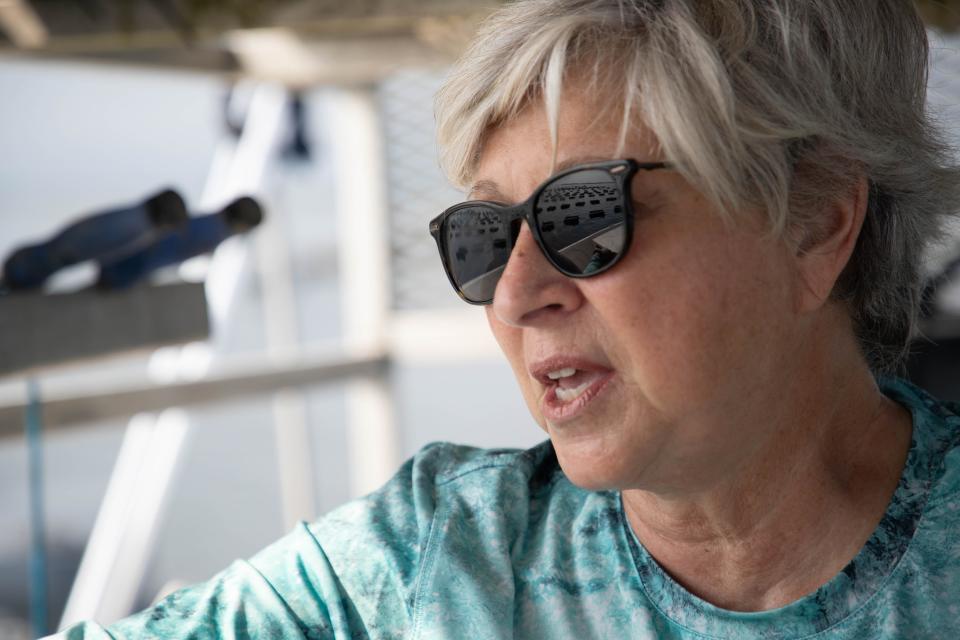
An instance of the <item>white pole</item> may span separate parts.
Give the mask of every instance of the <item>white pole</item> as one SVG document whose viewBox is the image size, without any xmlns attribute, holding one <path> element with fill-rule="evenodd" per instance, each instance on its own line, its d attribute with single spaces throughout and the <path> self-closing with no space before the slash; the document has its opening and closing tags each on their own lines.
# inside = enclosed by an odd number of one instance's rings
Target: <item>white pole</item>
<svg viewBox="0 0 960 640">
<path fill-rule="evenodd" d="M 339 88 L 330 92 L 330 131 L 336 178 L 335 200 L 338 219 L 338 254 L 344 343 L 348 355 L 383 353 L 387 347 L 387 331 L 390 309 L 390 281 L 388 231 L 389 222 L 386 210 L 386 178 L 384 168 L 385 157 L 375 95 L 372 88 Z M 395 422 L 395 414 L 388 377 L 350 382 L 347 391 L 348 426 L 347 436 L 351 494 L 356 497 L 380 487 L 396 469 L 399 462 L 399 439 Z"/>
<path fill-rule="evenodd" d="M 126 430 L 120 451 L 60 623 L 60 629 L 86 619 L 96 619 L 106 625 L 130 614 L 151 554 L 164 504 L 181 455 L 189 424 L 185 414 L 176 410 L 168 410 L 158 415 L 142 414 L 133 418 Z"/>
</svg>

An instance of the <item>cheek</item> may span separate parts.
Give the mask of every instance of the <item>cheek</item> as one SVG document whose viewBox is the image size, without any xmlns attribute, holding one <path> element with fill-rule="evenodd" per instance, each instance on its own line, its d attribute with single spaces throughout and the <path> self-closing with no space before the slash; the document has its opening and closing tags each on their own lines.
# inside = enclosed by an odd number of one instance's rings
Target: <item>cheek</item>
<svg viewBox="0 0 960 640">
<path fill-rule="evenodd" d="M 669 244 L 623 265 L 627 268 L 610 273 L 611 278 L 598 280 L 591 299 L 607 308 L 602 314 L 608 321 L 617 350 L 625 357 L 629 383 L 634 383 L 655 407 L 671 414 L 680 409 L 715 402 L 717 394 L 732 391 L 734 386 L 754 377 L 748 371 L 768 368 L 764 361 L 771 353 L 772 331 L 781 324 L 783 284 L 770 255 L 753 243 L 722 235 L 694 243 L 688 241 L 672 250 Z"/>
</svg>

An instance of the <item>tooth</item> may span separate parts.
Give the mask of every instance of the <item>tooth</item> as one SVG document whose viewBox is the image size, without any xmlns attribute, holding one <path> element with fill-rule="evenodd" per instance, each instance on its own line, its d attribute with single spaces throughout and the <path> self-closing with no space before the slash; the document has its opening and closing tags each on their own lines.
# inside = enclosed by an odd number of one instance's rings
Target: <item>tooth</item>
<svg viewBox="0 0 960 640">
<path fill-rule="evenodd" d="M 555 392 L 558 399 L 565 403 L 568 403 L 575 399 L 589 387 L 592 381 L 587 381 L 576 387 L 567 389 L 558 386 Z"/>
<path fill-rule="evenodd" d="M 576 373 L 576 369 L 568 367 L 557 371 L 550 372 L 546 375 L 552 380 L 556 380 L 562 378 L 571 376 Z"/>
</svg>

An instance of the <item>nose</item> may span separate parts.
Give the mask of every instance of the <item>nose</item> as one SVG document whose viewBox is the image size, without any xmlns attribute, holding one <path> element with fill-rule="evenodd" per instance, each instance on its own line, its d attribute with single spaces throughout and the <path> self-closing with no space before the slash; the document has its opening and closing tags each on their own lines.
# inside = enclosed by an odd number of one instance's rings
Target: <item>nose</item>
<svg viewBox="0 0 960 640">
<path fill-rule="evenodd" d="M 528 225 L 524 222 L 521 228 L 508 261 L 497 284 L 492 305 L 492 311 L 502 323 L 517 327 L 544 325 L 561 320 L 583 303 L 583 295 L 576 280 L 565 276 L 552 266 L 537 244 Z"/>
</svg>

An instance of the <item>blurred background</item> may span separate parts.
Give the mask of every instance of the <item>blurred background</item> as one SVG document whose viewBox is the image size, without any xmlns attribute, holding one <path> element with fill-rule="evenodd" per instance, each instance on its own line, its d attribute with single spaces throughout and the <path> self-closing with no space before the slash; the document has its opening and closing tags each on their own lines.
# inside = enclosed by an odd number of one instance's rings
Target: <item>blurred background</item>
<svg viewBox="0 0 960 640">
<path fill-rule="evenodd" d="M 528 447 L 543 439 L 486 327 L 483 310 L 461 303 L 447 283 L 426 224 L 461 195 L 447 185 L 437 166 L 431 99 L 451 64 L 494 1 L 315 0 L 2 0 L 0 9 L 0 260 L 21 247 L 53 238 L 76 219 L 98 213 L 153 214 L 143 203 L 166 188 L 179 193 L 191 217 L 225 218 L 240 196 L 253 196 L 264 210 L 262 223 L 207 243 L 216 251 L 153 271 L 129 262 L 120 273 L 147 275 L 135 283 L 92 289 L 118 255 L 65 268 L 31 290 L 0 297 L 0 639 L 34 638 L 85 618 L 108 623 L 146 606 L 178 586 L 206 579 L 237 557 L 248 557 L 292 528 L 382 484 L 403 460 L 430 441 L 445 440 L 484 447 Z M 956 271 L 956 232 L 951 229 L 929 259 L 931 306 L 910 376 L 946 397 L 960 398 L 956 368 L 960 283 L 945 273 Z M 955 142 L 960 141 L 960 15 L 951 3 L 922 2 L 933 44 L 930 101 Z M 52 251 L 100 232 L 88 229 L 49 245 Z"/>
</svg>

